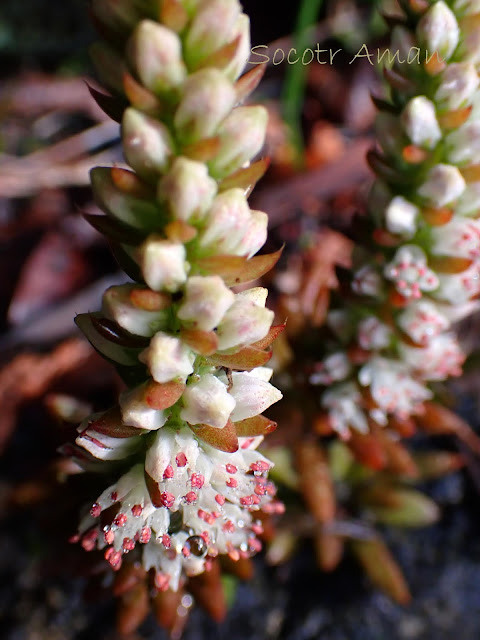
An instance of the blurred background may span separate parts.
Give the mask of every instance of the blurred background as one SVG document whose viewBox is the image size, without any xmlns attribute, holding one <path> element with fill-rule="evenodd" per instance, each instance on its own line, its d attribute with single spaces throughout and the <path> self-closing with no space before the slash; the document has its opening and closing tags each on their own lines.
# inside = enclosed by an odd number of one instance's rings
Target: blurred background
<svg viewBox="0 0 480 640">
<path fill-rule="evenodd" d="M 102 237 L 83 220 L 81 212 L 96 212 L 87 179 L 90 167 L 122 160 L 118 129 L 93 102 L 87 85 L 98 86 L 87 50 L 95 38 L 84 0 L 2 0 L 0 7 L 0 274 L 0 634 L 7 640 L 116 639 L 115 619 L 122 629 L 130 629 L 111 596 L 112 576 L 105 574 L 102 561 L 67 542 L 76 529 L 79 507 L 98 493 L 94 478 L 77 474 L 71 464 L 58 456 L 57 448 L 75 437 L 75 422 L 91 410 L 102 410 L 112 404 L 122 385 L 110 366 L 94 353 L 72 324 L 76 313 L 97 309 L 104 288 L 124 280 Z M 328 289 L 335 284 L 335 266 L 348 267 L 351 242 L 358 230 L 371 177 L 364 155 L 373 142 L 374 107 L 369 95 L 381 92 L 381 70 L 363 58 L 350 63 L 364 43 L 374 50 L 385 45 L 385 25 L 373 0 L 286 1 L 244 0 L 243 5 L 252 20 L 253 45 L 269 45 L 268 54 L 312 45 L 340 51 L 333 64 L 287 65 L 270 63 L 256 98 L 271 112 L 266 150 L 272 167 L 251 198 L 251 206 L 270 214 L 269 251 L 286 246 L 279 268 L 266 279 L 280 320 L 289 315 L 289 336 L 275 356 L 280 365 L 291 362 L 298 334 L 307 327 L 312 339 L 297 352 L 308 362 L 328 305 Z M 297 523 L 287 519 L 280 527 L 284 544 L 255 559 L 255 576 L 248 582 L 228 577 L 223 584 L 229 614 L 219 627 L 201 608 L 183 611 L 186 639 L 385 640 L 472 640 L 480 636 L 480 544 L 478 515 L 480 478 L 479 463 L 463 450 L 468 467 L 422 485 L 441 508 L 442 518 L 418 530 L 384 527 L 382 533 L 394 555 L 382 559 L 384 571 L 379 581 L 374 558 L 362 563 L 348 553 L 334 573 L 322 573 L 315 565 L 313 544 L 309 534 L 290 542 Z M 474 368 L 447 393 L 460 396 L 462 413 L 477 426 L 478 376 Z M 300 419 L 294 402 L 285 403 L 273 445 L 281 449 L 294 439 Z M 150 615 L 128 638 L 167 638 Z M 294 481 L 286 480 L 282 498 L 295 504 Z M 477 349 L 475 324 L 465 327 L 465 337 Z M 398 603 L 407 600 L 403 579 L 410 585 L 411 603 L 407 608 Z M 455 456 L 457 451 L 448 439 L 443 443 Z"/>
</svg>

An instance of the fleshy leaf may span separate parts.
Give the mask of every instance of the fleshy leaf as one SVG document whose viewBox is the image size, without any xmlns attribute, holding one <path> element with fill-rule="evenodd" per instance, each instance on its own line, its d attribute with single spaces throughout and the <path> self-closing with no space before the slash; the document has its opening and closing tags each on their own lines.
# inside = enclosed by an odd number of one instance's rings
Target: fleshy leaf
<svg viewBox="0 0 480 640">
<path fill-rule="evenodd" d="M 183 383 L 173 381 L 161 384 L 152 381 L 147 387 L 145 397 L 146 402 L 151 409 L 161 410 L 166 409 L 174 405 L 179 400 L 182 395 L 186 385 Z"/>
<path fill-rule="evenodd" d="M 183 329 L 182 328 L 180 336 L 182 340 L 196 352 L 204 356 L 210 356 L 217 352 L 218 346 L 218 339 L 216 333 L 213 331 L 207 331 Z"/>
<path fill-rule="evenodd" d="M 233 370 L 244 371 L 249 371 L 255 368 L 263 366 L 272 358 L 272 352 L 268 352 L 257 349 L 253 347 L 247 347 L 235 354 L 227 355 L 217 354 L 209 358 L 209 362 L 219 367 L 225 367 Z"/>
<path fill-rule="evenodd" d="M 95 315 L 98 319 L 101 314 L 90 314 L 80 314 L 75 317 L 75 322 L 95 349 L 101 354 L 105 356 L 109 359 L 117 363 L 128 366 L 139 366 L 138 356 L 141 350 L 137 348 L 129 348 L 121 346 L 104 337 L 96 330 L 92 320 L 91 315 Z"/>
<path fill-rule="evenodd" d="M 196 425 L 191 427 L 193 432 L 197 437 L 215 448 L 228 453 L 233 453 L 237 451 L 239 447 L 237 436 L 234 423 L 229 419 L 224 428 L 220 429 L 206 425 Z"/>
<path fill-rule="evenodd" d="M 246 196 L 250 195 L 258 181 L 263 177 L 269 167 L 270 161 L 267 157 L 254 163 L 245 168 L 241 168 L 220 182 L 220 191 L 225 191 L 234 188 L 239 188 L 244 190 Z"/>
<path fill-rule="evenodd" d="M 116 122 L 121 123 L 124 111 L 128 104 L 125 100 L 100 92 L 87 83 L 87 87 L 91 95 L 97 104 L 107 116 Z"/>
<path fill-rule="evenodd" d="M 258 415 L 235 423 L 236 432 L 238 437 L 253 437 L 270 434 L 277 429 L 277 423 L 262 415 Z"/>
<path fill-rule="evenodd" d="M 272 326 L 269 331 L 267 335 L 261 340 L 251 345 L 251 346 L 261 350 L 265 349 L 271 345 L 276 339 L 286 328 L 286 323 L 282 323 L 284 324 Z"/>
<path fill-rule="evenodd" d="M 128 438 L 133 436 L 137 436 L 145 432 L 135 427 L 134 427 L 123 424 L 122 418 L 119 407 L 114 407 L 107 411 L 97 418 L 88 422 L 86 429 L 93 429 L 99 433 L 116 438 Z"/>
</svg>

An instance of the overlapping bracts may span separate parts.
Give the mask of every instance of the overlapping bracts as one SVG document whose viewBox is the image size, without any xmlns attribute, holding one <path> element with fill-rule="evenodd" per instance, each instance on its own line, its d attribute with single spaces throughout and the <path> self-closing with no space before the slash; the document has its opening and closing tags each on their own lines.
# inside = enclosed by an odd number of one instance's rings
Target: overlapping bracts
<svg viewBox="0 0 480 640">
<path fill-rule="evenodd" d="M 92 170 L 92 183 L 96 201 L 106 216 L 88 216 L 89 221 L 108 237 L 117 258 L 134 282 L 106 290 L 101 312 L 77 316 L 77 323 L 97 350 L 115 364 L 128 386 L 116 407 L 87 419 L 79 428 L 77 458 L 85 464 L 95 458 L 118 466 L 109 470 L 118 479 L 100 495 L 81 524 L 78 537 L 85 549 L 101 548 L 114 570 L 119 568 L 126 553 L 139 553 L 145 568 L 154 571 L 157 588 L 176 590 L 186 577 L 201 573 L 217 554 L 228 554 L 235 560 L 258 551 L 261 526 L 254 513 L 260 509 L 282 510 L 273 499 L 276 490 L 266 477 L 271 464 L 255 449 L 276 425 L 260 414 L 282 396 L 270 383 L 269 346 L 283 327 L 272 327 L 273 313 L 265 307 L 267 291 L 261 287 L 234 292 L 230 287 L 253 281 L 273 266 L 279 255 L 253 257 L 266 241 L 267 215 L 249 208 L 247 197 L 267 166 L 264 161 L 251 162 L 263 146 L 268 116 L 262 107 L 240 105 L 260 80 L 259 68 L 238 79 L 250 55 L 249 23 L 237 0 L 95 0 L 92 11 L 104 41 L 94 47 L 94 58 L 112 95 L 92 93 L 102 107 L 121 123 L 124 154 L 131 169 L 102 167 Z"/>
<path fill-rule="evenodd" d="M 453 324 L 477 308 L 476 300 L 480 292 L 480 143 L 479 81 L 480 49 L 480 3 L 459 0 L 419 2 L 402 0 L 403 16 L 395 16 L 392 39 L 401 54 L 406 45 L 419 53 L 415 62 L 399 55 L 385 74 L 391 88 L 387 100 L 377 100 L 380 111 L 377 120 L 378 150 L 370 152 L 369 161 L 378 177 L 370 195 L 368 224 L 372 237 L 371 252 L 359 251 L 354 255 L 354 270 L 348 299 L 339 301 L 330 313 L 328 322 L 334 336 L 330 346 L 331 352 L 320 364 L 311 381 L 328 387 L 320 399 L 332 426 L 342 437 L 348 438 L 351 429 L 366 433 L 372 424 L 387 426 L 390 420 L 403 419 L 422 411 L 422 404 L 433 396 L 428 383 L 460 375 L 465 356 L 452 329 Z"/>
</svg>

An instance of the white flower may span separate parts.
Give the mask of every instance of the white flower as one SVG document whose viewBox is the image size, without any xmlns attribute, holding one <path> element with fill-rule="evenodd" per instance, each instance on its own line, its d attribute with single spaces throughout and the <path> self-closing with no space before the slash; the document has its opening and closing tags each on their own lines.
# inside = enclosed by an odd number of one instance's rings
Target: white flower
<svg viewBox="0 0 480 640">
<path fill-rule="evenodd" d="M 138 464 L 102 493 L 80 526 L 81 545 L 89 549 L 106 547 L 105 557 L 116 570 L 120 567 L 123 556 L 138 545 L 142 547 L 142 564 L 146 570 L 154 568 L 156 588 L 176 590 L 185 576 L 194 575 L 204 570 L 207 556 L 214 557 L 219 553 L 228 554 L 234 559 L 250 556 L 262 546 L 255 536 L 263 531 L 260 524 L 251 515 L 260 508 L 276 508 L 271 501 L 276 489 L 267 480 L 266 475 L 272 464 L 255 450 L 262 438 L 240 439 L 240 448 L 235 454 L 225 454 L 199 442 L 187 427 L 177 430 L 167 427 L 158 433 L 147 454 L 146 470 L 155 486 L 154 499 L 146 486 L 143 465 Z M 103 527 L 98 518 L 101 513 L 114 505 L 118 505 L 118 512 L 111 525 Z"/>
<path fill-rule="evenodd" d="M 102 312 L 106 317 L 115 321 L 119 326 L 133 334 L 146 337 L 150 337 L 157 331 L 165 327 L 167 319 L 167 314 L 165 310 L 157 311 L 149 311 L 139 308 L 132 303 L 130 294 L 141 287 L 131 284 L 124 284 L 126 285 L 113 286 L 106 290 L 103 296 Z"/>
<path fill-rule="evenodd" d="M 385 220 L 388 231 L 395 234 L 402 234 L 410 237 L 414 235 L 417 227 L 417 220 L 421 210 L 401 196 L 396 196 L 391 201 L 385 211 Z"/>
<path fill-rule="evenodd" d="M 392 332 L 390 328 L 379 320 L 374 316 L 370 316 L 361 321 L 358 327 L 358 341 L 361 348 L 367 350 L 380 350 L 389 346 L 392 336 Z"/>
<path fill-rule="evenodd" d="M 177 379 L 185 380 L 189 374 L 193 373 L 193 364 L 195 359 L 195 355 L 180 339 L 162 332 L 158 332 L 152 339 L 149 346 L 140 354 L 139 360 L 147 365 L 154 380 L 159 383 L 165 383 Z"/>
<path fill-rule="evenodd" d="M 156 430 L 164 426 L 169 416 L 169 412 L 153 409 L 149 407 L 145 400 L 145 393 L 148 382 L 131 390 L 125 391 L 120 395 L 119 402 L 121 409 L 122 417 L 124 424 L 136 427 L 136 428 L 150 430 Z"/>
<path fill-rule="evenodd" d="M 422 349 L 418 348 L 410 347 L 406 345 L 401 345 L 401 355 L 404 361 L 424 380 L 430 381 L 435 380 L 444 380 L 451 376 L 459 376 L 462 372 L 462 366 L 465 360 L 465 356 L 458 343 L 456 336 L 449 334 L 441 334 L 434 337 L 429 343 L 427 347 Z"/>
<path fill-rule="evenodd" d="M 427 388 L 412 378 L 408 366 L 402 362 L 374 356 L 359 372 L 358 379 L 362 386 L 368 386 L 373 399 L 380 410 L 387 414 L 396 414 L 400 417 L 407 417 L 413 414 L 422 402 L 431 398 L 432 394 Z"/>
<path fill-rule="evenodd" d="M 220 429 L 225 426 L 236 404 L 234 397 L 228 393 L 226 385 L 213 375 L 207 374 L 201 376 L 198 381 L 188 385 L 182 397 L 184 407 L 181 412 L 180 417 L 191 425 L 204 424 Z"/>
<path fill-rule="evenodd" d="M 456 216 L 447 224 L 439 227 L 435 227 L 431 230 L 432 238 L 432 245 L 431 250 L 433 254 L 440 255 L 475 259 L 480 257 L 480 221 Z"/>
<path fill-rule="evenodd" d="M 350 361 L 347 355 L 343 352 L 337 352 L 327 357 L 316 367 L 316 371 L 309 378 L 311 384 L 329 385 L 333 382 L 343 380 L 349 375 L 352 369 Z"/>
<path fill-rule="evenodd" d="M 368 433 L 368 423 L 364 412 L 362 408 L 362 398 L 357 386 L 351 382 L 338 385 L 336 385 L 322 395 L 321 403 L 324 408 L 328 410 L 331 423 L 333 429 L 338 432 L 341 437 L 347 438 L 351 427 L 361 433 Z"/>
<path fill-rule="evenodd" d="M 129 165 L 143 177 L 148 179 L 167 169 L 174 145 L 168 128 L 161 122 L 129 106 L 124 113 L 122 123 L 122 138 L 125 157 Z"/>
<path fill-rule="evenodd" d="M 450 326 L 450 323 L 446 316 L 441 313 L 436 305 L 426 300 L 422 300 L 411 304 L 398 316 L 398 326 L 416 343 L 422 345 L 426 345 L 436 336 L 440 334 Z"/>
<path fill-rule="evenodd" d="M 235 301 L 225 314 L 222 321 L 219 325 L 217 330 L 218 344 L 218 351 L 224 351 L 234 349 L 238 350 L 241 347 L 255 343 L 265 337 L 269 330 L 274 319 L 274 315 L 273 311 L 266 309 L 264 300 L 259 302 L 257 293 L 252 297 L 247 291 L 236 295 Z"/>
<path fill-rule="evenodd" d="M 435 207 L 442 207 L 452 203 L 460 197 L 466 188 L 466 183 L 458 168 L 451 165 L 443 164 L 438 164 L 429 171 L 426 182 L 418 189 L 418 194 L 427 200 L 429 204 Z"/>
<path fill-rule="evenodd" d="M 417 96 L 409 101 L 407 105 L 402 112 L 401 119 L 405 131 L 413 144 L 428 149 L 433 149 L 442 137 L 442 133 L 437 120 L 436 115 L 435 105 L 424 96 Z"/>
<path fill-rule="evenodd" d="M 250 258 L 258 252 L 261 247 L 265 244 L 267 237 L 268 215 L 262 211 L 250 210 L 250 219 L 246 228 L 242 239 L 238 245 L 235 251 L 236 254 Z"/>
<path fill-rule="evenodd" d="M 155 291 L 165 290 L 171 292 L 176 292 L 187 279 L 186 260 L 186 252 L 183 244 L 171 242 L 163 239 L 158 236 L 151 235 L 140 248 L 140 261 L 143 275 L 148 286 Z"/>
<path fill-rule="evenodd" d="M 219 324 L 227 311 L 232 305 L 235 299 L 234 293 L 227 287 L 219 276 L 211 276 L 205 277 L 197 276 L 193 276 L 188 279 L 186 284 L 184 297 L 178 310 L 178 318 L 196 329 L 204 331 L 211 331 Z"/>
<path fill-rule="evenodd" d="M 416 299 L 421 298 L 423 292 L 427 292 L 432 291 L 438 287 L 438 280 L 437 276 L 427 265 L 427 257 L 421 248 L 415 245 L 404 245 L 397 251 L 393 260 L 385 267 L 384 272 L 385 277 L 394 282 L 397 290 L 401 295 L 408 299 Z"/>
</svg>

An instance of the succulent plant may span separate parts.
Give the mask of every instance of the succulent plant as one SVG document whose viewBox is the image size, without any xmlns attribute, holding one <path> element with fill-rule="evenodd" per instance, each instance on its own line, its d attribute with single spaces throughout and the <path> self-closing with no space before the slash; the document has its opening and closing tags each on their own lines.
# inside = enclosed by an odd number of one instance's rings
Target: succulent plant
<svg viewBox="0 0 480 640">
<path fill-rule="evenodd" d="M 250 556 L 260 548 L 258 510 L 281 511 L 283 506 L 274 500 L 275 488 L 266 476 L 272 464 L 255 449 L 276 424 L 260 414 L 282 396 L 269 382 L 272 371 L 265 366 L 271 356 L 270 345 L 284 327 L 272 327 L 273 313 L 265 307 L 267 291 L 259 286 L 234 292 L 231 287 L 256 280 L 276 263 L 279 253 L 254 257 L 267 240 L 267 214 L 251 210 L 246 199 L 268 164 L 263 160 L 254 161 L 264 142 L 267 117 L 264 107 L 240 105 L 261 79 L 261 67 L 239 77 L 250 55 L 249 21 L 237 0 L 94 0 L 90 10 L 104 41 L 93 47 L 93 57 L 110 95 L 92 89 L 92 94 L 106 112 L 121 123 L 124 154 L 129 167 L 97 167 L 91 173 L 94 196 L 105 216 L 86 216 L 93 226 L 107 236 L 117 259 L 132 281 L 106 290 L 101 311 L 77 316 L 77 324 L 98 352 L 113 363 L 127 385 L 116 406 L 86 419 L 80 426 L 73 456 L 86 467 L 98 467 L 114 477 L 80 523 L 77 539 L 86 550 L 101 549 L 113 569 L 119 570 L 126 553 L 138 554 L 144 570 L 151 571 L 158 591 L 181 589 L 186 578 L 209 570 L 216 555 L 227 554 L 234 562 Z"/>
<path fill-rule="evenodd" d="M 363 223 L 369 237 L 365 247 L 355 247 L 351 277 L 328 314 L 327 323 L 332 335 L 325 356 L 310 379 L 313 384 L 325 387 L 320 399 L 330 428 L 347 440 L 353 432 L 365 434 L 382 426 L 399 433 L 416 416 L 423 416 L 434 395 L 430 384 L 461 374 L 465 356 L 452 326 L 478 308 L 480 253 L 480 227 L 477 219 L 480 147 L 476 144 L 480 127 L 477 105 L 479 95 L 477 2 L 400 1 L 404 14 L 391 19 L 391 48 L 399 54 L 384 72 L 391 89 L 386 100 L 376 100 L 379 110 L 376 126 L 379 149 L 369 153 L 369 161 L 377 176 L 369 201 L 369 216 Z M 418 53 L 414 61 L 406 53 L 410 50 Z"/>
</svg>

